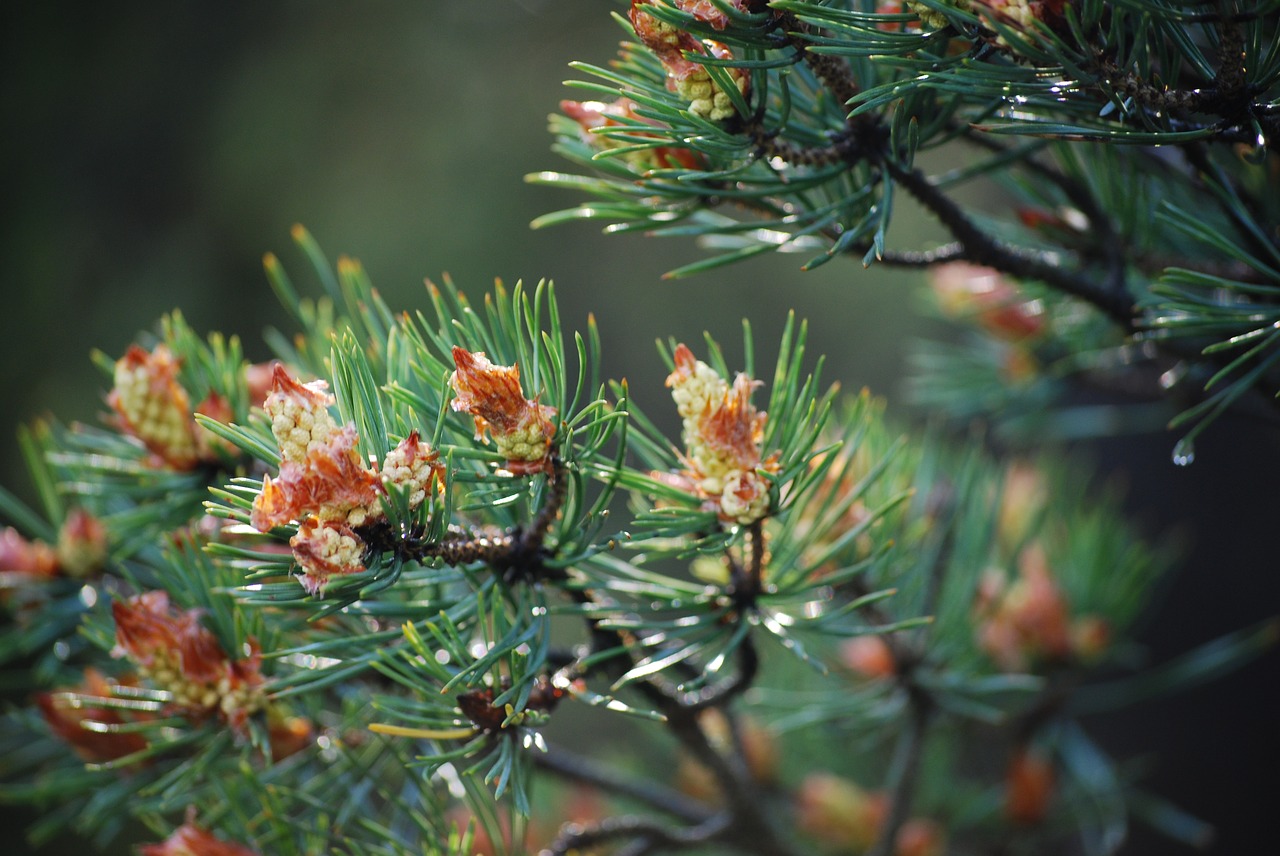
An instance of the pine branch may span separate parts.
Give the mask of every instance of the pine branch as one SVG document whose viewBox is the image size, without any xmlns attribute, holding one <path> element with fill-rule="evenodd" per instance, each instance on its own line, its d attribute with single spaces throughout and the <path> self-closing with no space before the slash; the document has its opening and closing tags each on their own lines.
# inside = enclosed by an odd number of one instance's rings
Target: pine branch
<svg viewBox="0 0 1280 856">
<path fill-rule="evenodd" d="M 888 159 L 884 164 L 891 177 L 910 193 L 946 227 L 963 248 L 964 258 L 977 264 L 988 266 L 1014 277 L 1042 282 L 1069 296 L 1076 297 L 1094 306 L 1126 332 L 1132 332 L 1137 328 L 1133 300 L 1127 293 L 1113 290 L 1109 283 L 1100 285 L 1091 277 L 1067 270 L 1060 255 L 1027 250 L 1007 244 L 981 230 L 955 202 L 935 186 L 921 170 L 905 168 Z"/>
<path fill-rule="evenodd" d="M 551 527 L 559 516 L 567 494 L 567 483 L 563 461 L 558 457 L 552 457 L 548 479 L 551 488 L 529 526 L 503 530 L 494 527 L 470 528 L 451 526 L 445 537 L 435 541 L 425 539 L 423 532 L 416 530 L 398 534 L 385 519 L 357 530 L 372 552 L 390 552 L 405 561 L 426 562 L 437 560 L 451 566 L 483 562 L 508 579 L 534 580 L 563 574 L 549 568 L 545 562 L 553 556 L 545 550 L 544 544 Z"/>
<path fill-rule="evenodd" d="M 924 661 L 926 645 L 921 637 L 909 643 L 902 641 L 889 645 L 898 671 L 896 680 L 907 696 L 908 720 L 895 755 L 889 775 L 889 809 L 876 843 L 868 850 L 867 856 L 890 856 L 894 851 L 899 831 L 910 815 L 918 784 L 923 747 L 935 709 L 936 703 L 929 691 L 917 681 L 916 671 Z M 930 615 L 935 609 L 944 579 L 952 564 L 956 537 L 956 490 L 944 479 L 934 485 L 926 499 L 925 514 L 938 532 L 936 554 L 929 566 L 922 599 L 922 611 Z"/>
<path fill-rule="evenodd" d="M 1088 234 L 1089 248 L 1107 272 L 1106 291 L 1117 294 L 1129 293 L 1126 283 L 1126 249 L 1124 240 L 1117 231 L 1112 218 L 1089 188 L 1033 155 L 1017 160 L 1017 165 L 1036 176 L 1046 179 L 1060 190 L 1065 198 L 1085 217 L 1089 225 Z M 1001 155 L 1008 155 L 1009 149 L 993 140 L 990 135 L 982 133 L 970 125 L 957 129 L 969 143 Z"/>
<path fill-rule="evenodd" d="M 562 831 L 549 846 L 549 852 L 558 856 L 620 839 L 632 839 L 634 843 L 630 852 L 646 852 L 654 847 L 682 850 L 713 842 L 722 837 L 730 830 L 733 820 L 726 812 L 709 818 L 695 826 L 679 829 L 673 829 L 645 818 L 629 817 L 612 817 L 590 825 L 571 825 Z"/>
<path fill-rule="evenodd" d="M 733 819 L 730 840 L 745 851 L 770 856 L 785 856 L 796 852 L 780 839 L 763 808 L 765 804 L 762 795 L 753 783 L 741 759 L 725 757 L 714 748 L 698 720 L 696 712 L 670 706 L 665 712 L 668 718 L 668 728 L 675 735 L 692 759 L 711 771 L 725 799 L 726 804 Z"/>
<path fill-rule="evenodd" d="M 891 856 L 894 850 L 898 833 L 910 815 L 920 776 L 920 768 L 923 746 L 932 714 L 933 704 L 927 693 L 918 687 L 909 687 L 908 720 L 894 757 L 889 777 L 889 809 L 877 841 L 867 852 L 867 856 Z"/>
<path fill-rule="evenodd" d="M 716 816 L 714 812 L 691 801 L 688 796 L 651 781 L 639 778 L 554 745 L 534 756 L 535 765 L 562 778 L 588 785 L 636 802 L 669 815 L 689 824 L 703 824 Z"/>
<path fill-rule="evenodd" d="M 710 770 L 726 799 L 733 821 L 732 828 L 734 841 L 750 852 L 765 854 L 784 854 L 790 851 L 782 845 L 771 825 L 761 813 L 762 798 L 740 760 L 725 757 L 715 749 L 699 721 L 700 712 L 711 706 L 721 707 L 752 685 L 759 663 L 754 646 L 749 636 L 739 644 L 739 671 L 737 676 L 725 684 L 699 692 L 681 693 L 660 683 L 656 676 L 630 684 L 664 716 L 668 728 L 694 760 Z M 602 627 L 599 620 L 589 618 L 594 650 L 618 649 L 630 652 L 634 647 L 626 634 Z M 737 571 L 740 581 L 747 584 L 740 589 L 742 597 L 752 597 L 751 580 L 758 586 L 763 572 L 764 549 L 762 536 L 757 536 L 752 553 L 752 568 Z M 584 590 L 573 590 L 574 597 L 580 603 L 598 608 L 604 604 L 600 597 Z M 628 667 L 613 657 L 605 662 L 614 675 L 624 673 Z"/>
</svg>

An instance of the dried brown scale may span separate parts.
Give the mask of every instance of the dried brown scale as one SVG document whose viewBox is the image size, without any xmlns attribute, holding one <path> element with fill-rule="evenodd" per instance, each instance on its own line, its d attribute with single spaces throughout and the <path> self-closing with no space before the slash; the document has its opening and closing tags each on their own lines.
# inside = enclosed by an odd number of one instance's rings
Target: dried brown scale
<svg viewBox="0 0 1280 856">
<path fill-rule="evenodd" d="M 937 189 L 920 173 L 888 164 L 892 176 L 941 220 L 959 241 L 954 256 L 993 267 L 1011 275 L 1042 280 L 1063 291 L 1086 300 L 1100 309 L 1127 331 L 1134 328 L 1134 314 L 1131 302 L 1125 293 L 1067 273 L 1059 265 L 1002 243 L 979 230 L 950 198 Z M 741 130 L 753 139 L 761 153 L 798 165 L 829 165 L 854 155 L 880 162 L 876 154 L 884 149 L 886 131 L 873 115 L 865 114 L 848 126 L 839 141 L 830 147 L 801 149 L 776 138 L 756 123 L 749 123 Z M 906 264 L 934 262 L 932 258 L 913 259 L 909 257 L 903 260 Z M 841 85 L 838 74 L 834 82 L 824 77 L 823 82 L 829 86 Z M 851 80 L 846 83 L 856 94 L 856 85 Z M 827 63 L 822 70 L 834 73 L 834 69 Z M 842 69 L 845 78 L 848 74 L 847 67 Z"/>
<path fill-rule="evenodd" d="M 458 709 L 483 733 L 490 733 L 500 730 L 507 714 L 501 709 L 493 706 L 494 693 L 492 689 L 487 688 L 461 693 L 457 699 Z"/>
</svg>

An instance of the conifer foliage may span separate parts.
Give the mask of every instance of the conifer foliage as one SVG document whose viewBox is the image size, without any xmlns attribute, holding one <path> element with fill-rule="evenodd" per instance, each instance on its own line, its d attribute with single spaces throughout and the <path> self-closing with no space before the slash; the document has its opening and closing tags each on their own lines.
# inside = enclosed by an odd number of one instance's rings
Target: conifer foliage
<svg viewBox="0 0 1280 856">
<path fill-rule="evenodd" d="M 37 805 L 36 844 L 67 826 L 103 844 L 144 823 L 151 854 L 866 853 L 1117 852 L 1134 817 L 1191 843 L 1208 832 L 1102 752 L 1079 718 L 1210 678 L 1271 643 L 1272 627 L 1245 629 L 1158 667 L 1141 663 L 1128 634 L 1172 557 L 1122 519 L 1115 495 L 1052 452 L 995 459 L 978 444 L 895 427 L 879 400 L 825 384 L 799 318 L 760 350 L 744 321 L 741 365 L 730 365 L 716 341 L 659 343 L 671 408 L 660 418 L 637 408 L 627 383 L 601 377 L 601 333 L 563 325 L 552 284 L 496 286 L 473 301 L 447 277 L 412 307 L 387 307 L 358 261 L 327 256 L 300 226 L 292 235 L 316 285 L 300 290 L 272 254 L 265 273 L 297 329 L 266 335 L 277 359 L 249 365 L 236 338 L 197 335 L 176 312 L 120 356 L 98 355 L 111 412 L 99 426 L 36 423 L 20 436 L 39 501 L 34 509 L 0 488 L 1 663 L 29 671 L 36 692 L 0 729 L 0 798 Z M 920 352 L 916 399 L 955 421 L 987 420 L 1005 440 L 1085 433 L 1057 403 L 1068 382 L 1163 378 L 1183 433 L 1177 455 L 1226 407 L 1274 407 L 1280 266 L 1274 174 L 1280 65 L 1275 4 L 910 0 L 905 5 L 791 0 L 634 0 L 619 21 L 628 35 L 617 62 L 578 85 L 602 100 L 565 101 L 552 121 L 558 150 L 592 174 L 533 177 L 595 198 L 540 222 L 603 217 L 613 230 L 698 236 L 714 253 L 673 276 L 776 251 L 802 251 L 810 268 L 840 257 L 934 269 L 936 309 L 970 325 L 973 339 Z M 889 237 L 895 193 L 913 196 L 955 239 L 928 250 L 895 248 Z M 1011 219 L 982 217 L 954 200 L 954 188 L 982 176 L 1000 179 L 1018 199 Z"/>
<path fill-rule="evenodd" d="M 997 397 L 1012 406 L 998 418 L 1012 434 L 1026 434 L 1026 410 L 1006 390 L 1030 385 L 1040 411 L 1059 397 L 1051 381 L 1030 382 L 1027 367 L 1048 360 L 1054 379 L 1070 377 L 1172 398 L 1181 461 L 1191 459 L 1195 438 L 1221 411 L 1242 402 L 1274 419 L 1278 356 L 1276 332 L 1277 205 L 1275 160 L 1267 155 L 1280 141 L 1280 28 L 1276 3 L 1170 3 L 1039 0 L 909 0 L 905 3 L 721 0 L 636 0 L 622 23 L 633 35 L 609 68 L 577 63 L 589 101 L 566 101 L 552 123 L 560 153 L 593 171 L 589 176 L 544 172 L 529 179 L 591 196 L 589 203 L 540 218 L 538 226 L 581 218 L 604 220 L 610 231 L 699 237 L 714 255 L 669 272 L 673 278 L 770 252 L 799 253 L 807 270 L 846 255 L 871 264 L 944 269 L 950 308 L 1006 339 L 1030 339 L 1008 365 L 1008 348 L 930 349 L 920 356 L 922 402 L 962 418 L 972 416 L 972 401 Z M 906 194 L 941 223 L 952 240 L 927 248 L 895 246 L 890 234 L 895 199 Z M 1011 217 L 980 214 L 958 201 L 957 192 L 982 179 L 994 179 L 1007 191 Z"/>
</svg>

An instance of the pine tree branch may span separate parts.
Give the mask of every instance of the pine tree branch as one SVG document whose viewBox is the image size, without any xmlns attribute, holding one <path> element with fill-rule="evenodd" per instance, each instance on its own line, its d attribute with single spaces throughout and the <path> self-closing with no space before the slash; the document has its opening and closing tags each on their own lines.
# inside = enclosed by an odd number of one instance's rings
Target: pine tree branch
<svg viewBox="0 0 1280 856">
<path fill-rule="evenodd" d="M 558 856 L 620 839 L 635 839 L 634 847 L 644 848 L 630 852 L 647 852 L 655 846 L 677 849 L 686 849 L 714 841 L 731 828 L 733 821 L 728 813 L 720 813 L 695 826 L 682 829 L 674 829 L 645 818 L 628 816 L 610 817 L 590 825 L 569 824 L 543 853 Z"/>
<path fill-rule="evenodd" d="M 752 780 L 743 760 L 738 757 L 726 757 L 716 750 L 698 720 L 696 712 L 673 707 L 666 711 L 669 728 L 692 758 L 711 772 L 720 788 L 733 819 L 731 840 L 745 851 L 775 856 L 795 853 L 778 836 L 765 815 L 762 795 Z"/>
<path fill-rule="evenodd" d="M 1032 155 L 1018 161 L 1019 165 L 1031 173 L 1047 180 L 1059 189 L 1063 195 L 1088 221 L 1089 248 L 1108 273 L 1107 289 L 1118 294 L 1127 293 L 1124 242 L 1118 233 L 1111 217 L 1088 187 Z M 1011 150 L 970 125 L 958 129 L 967 142 L 1000 155 L 1006 154 Z"/>
<path fill-rule="evenodd" d="M 885 166 L 891 177 L 914 197 L 946 227 L 963 248 L 966 260 L 987 266 L 1021 279 L 1038 280 L 1068 295 L 1076 297 L 1094 306 L 1129 334 L 1137 328 L 1133 302 L 1127 293 L 1114 291 L 1105 285 L 1099 285 L 1093 278 L 1068 270 L 1059 255 L 1031 251 L 1009 245 L 986 233 L 948 196 L 936 187 L 922 171 L 903 167 L 891 159 L 885 159 Z"/>
<path fill-rule="evenodd" d="M 919 777 L 923 745 L 934 704 L 926 691 L 912 684 L 909 688 L 908 722 L 896 752 L 889 778 L 889 810 L 875 844 L 867 851 L 866 856 L 891 856 L 894 852 L 897 836 L 910 814 Z"/>
<path fill-rule="evenodd" d="M 908 722 L 897 749 L 889 776 L 889 810 L 877 841 L 867 852 L 867 856 L 890 856 L 894 851 L 899 831 L 910 815 L 919 776 L 923 746 L 936 704 L 930 692 L 916 680 L 916 672 L 924 661 L 926 644 L 920 635 L 890 646 L 898 672 L 897 680 L 908 696 Z M 945 574 L 952 563 L 955 539 L 957 500 L 955 488 L 943 479 L 935 485 L 926 498 L 925 515 L 932 522 L 931 531 L 937 532 L 937 551 L 930 563 L 920 610 L 927 615 L 935 610 Z"/>
<path fill-rule="evenodd" d="M 558 456 L 552 456 L 548 478 L 549 491 L 530 525 L 504 530 L 493 527 L 465 528 L 451 525 L 446 536 L 436 541 L 425 540 L 421 531 L 413 531 L 399 536 L 385 520 L 357 529 L 365 543 L 375 552 L 392 552 L 405 561 L 425 562 L 439 560 L 450 566 L 483 562 L 505 577 L 532 580 L 562 575 L 562 571 L 548 569 L 545 562 L 549 557 L 544 546 L 551 527 L 559 515 L 567 494 L 567 483 L 563 463 Z"/>
<path fill-rule="evenodd" d="M 1004 243 L 982 231 L 953 200 L 933 184 L 921 171 L 903 167 L 884 152 L 888 132 L 868 114 L 860 114 L 824 146 L 801 148 L 783 140 L 754 120 L 743 124 L 742 132 L 752 139 L 759 157 L 779 158 L 792 165 L 829 165 L 843 161 L 851 165 L 865 158 L 876 162 L 941 221 L 957 241 L 928 252 L 883 254 L 881 261 L 903 267 L 921 267 L 961 259 L 984 265 L 1019 278 L 1039 280 L 1056 289 L 1094 305 L 1127 332 L 1134 332 L 1136 325 L 1134 307 L 1125 283 L 1123 257 L 1119 249 L 1111 223 L 1088 191 L 1048 167 L 1031 162 L 1029 167 L 1054 181 L 1097 227 L 1096 245 L 1108 271 L 1107 281 L 1100 286 L 1091 278 L 1065 269 L 1059 256 L 1031 251 Z M 848 251 L 863 254 L 871 246 L 863 242 Z M 828 237 L 839 237 L 827 229 Z"/>
<path fill-rule="evenodd" d="M 928 250 L 918 251 L 904 251 L 884 250 L 878 260 L 878 263 L 893 267 L 916 268 L 926 268 L 955 261 L 962 261 L 966 258 L 964 246 L 959 242 L 951 242 Z M 850 252 L 864 255 L 872 247 L 869 242 Z"/>
<path fill-rule="evenodd" d="M 585 784 L 612 794 L 629 799 L 690 824 L 703 824 L 717 815 L 710 809 L 703 807 L 687 796 L 654 782 L 628 774 L 552 745 L 546 753 L 534 753 L 533 758 L 538 767 L 567 780 Z"/>
<path fill-rule="evenodd" d="M 749 634 L 739 645 L 739 673 L 735 679 L 708 692 L 681 693 L 660 683 L 655 677 L 635 682 L 630 685 L 665 716 L 668 729 L 694 760 L 710 771 L 722 793 L 733 819 L 733 841 L 746 852 L 783 856 L 792 852 L 782 842 L 762 811 L 763 799 L 742 759 L 723 756 L 714 746 L 699 720 L 700 712 L 710 706 L 722 707 L 752 684 L 758 667 L 758 657 Z M 604 661 L 613 674 L 620 675 L 634 664 L 629 652 L 634 648 L 634 639 L 619 631 L 601 627 L 599 619 L 587 619 L 592 633 L 592 651 L 616 649 L 628 652 L 626 661 L 615 658 Z M 597 607 L 604 603 L 597 594 L 584 590 L 571 590 L 572 597 L 580 603 Z M 753 563 L 764 561 L 763 547 L 758 552 L 753 549 Z"/>
</svg>

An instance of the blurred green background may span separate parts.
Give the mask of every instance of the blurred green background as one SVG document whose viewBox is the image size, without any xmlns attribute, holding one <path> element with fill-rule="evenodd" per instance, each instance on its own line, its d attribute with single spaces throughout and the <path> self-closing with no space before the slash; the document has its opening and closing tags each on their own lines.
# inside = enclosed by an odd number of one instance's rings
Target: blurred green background
<svg viewBox="0 0 1280 856">
<path fill-rule="evenodd" d="M 912 309 L 919 277 L 847 262 L 802 275 L 798 256 L 764 258 L 678 283 L 662 282 L 659 274 L 701 255 L 690 243 L 604 235 L 591 223 L 531 232 L 531 218 L 580 201 L 568 194 L 523 183 L 528 172 L 571 168 L 549 152 L 545 122 L 561 98 L 586 98 L 562 87 L 571 59 L 607 64 L 622 34 L 602 0 L 433 0 L 358 4 L 322 2 L 7 6 L 3 34 L 3 259 L 0 275 L 0 482 L 29 497 L 11 440 L 18 425 L 40 414 L 94 421 L 104 410 L 105 381 L 88 361 L 92 347 L 116 357 L 163 313 L 179 306 L 196 329 L 240 333 L 252 358 L 268 357 L 258 333 L 267 325 L 286 325 L 261 272 L 262 253 L 275 250 L 300 285 L 310 281 L 288 235 L 291 224 L 304 223 L 329 254 L 359 257 L 393 309 L 423 306 L 423 279 L 447 273 L 474 295 L 494 280 L 554 278 L 567 324 L 579 328 L 594 311 L 605 345 L 605 374 L 629 379 L 639 404 L 660 413 L 667 399 L 653 341 L 666 335 L 697 343 L 704 328 L 726 344 L 731 363 L 740 352 L 740 318 L 752 319 L 761 360 L 768 361 L 788 309 L 810 320 L 813 353 L 828 354 L 826 378 L 894 397 L 908 338 L 922 331 Z M 1227 423 L 1199 444 L 1199 462 L 1179 471 L 1169 464 L 1169 436 L 1134 438 L 1096 446 L 1091 456 L 1128 482 L 1134 510 L 1153 533 L 1178 523 L 1189 533 L 1188 569 L 1159 597 L 1169 607 L 1147 625 L 1147 640 L 1157 660 L 1275 611 L 1278 596 L 1275 554 L 1258 534 L 1275 519 L 1276 438 L 1252 426 Z M 1279 715 L 1274 656 L 1218 685 L 1114 719 L 1102 734 L 1123 755 L 1152 753 L 1155 789 L 1224 827 L 1219 853 L 1235 853 L 1233 842 L 1254 843 L 1258 801 L 1274 790 Z M 931 220 L 905 213 L 889 236 L 899 246 L 921 246 L 941 235 Z M 1127 853 L 1164 853 L 1167 845 L 1139 836 Z"/>
</svg>

